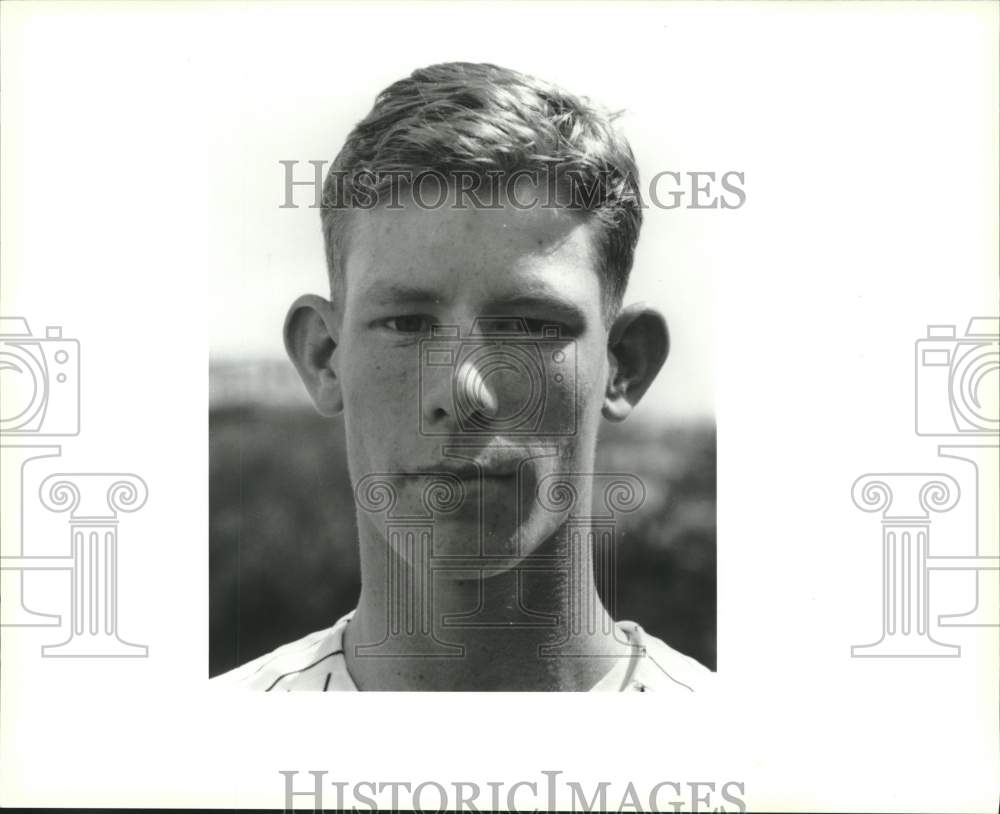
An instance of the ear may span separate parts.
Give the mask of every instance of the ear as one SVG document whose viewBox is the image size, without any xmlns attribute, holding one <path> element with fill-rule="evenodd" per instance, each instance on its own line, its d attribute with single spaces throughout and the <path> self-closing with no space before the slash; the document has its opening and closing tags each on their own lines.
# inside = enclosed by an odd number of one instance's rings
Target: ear
<svg viewBox="0 0 1000 814">
<path fill-rule="evenodd" d="M 334 368 L 333 360 L 337 344 L 339 322 L 331 302 L 316 295 L 303 295 L 296 300 L 289 309 L 284 325 L 284 341 L 286 350 L 308 391 L 318 411 L 325 416 L 338 415 L 344 407 L 339 378 Z"/>
<path fill-rule="evenodd" d="M 605 418 L 615 422 L 624 420 L 646 392 L 660 370 L 669 352 L 669 333 L 663 316 L 656 310 L 643 304 L 636 304 L 623 309 L 612 324 L 608 340 L 609 376 L 602 412 Z"/>
</svg>

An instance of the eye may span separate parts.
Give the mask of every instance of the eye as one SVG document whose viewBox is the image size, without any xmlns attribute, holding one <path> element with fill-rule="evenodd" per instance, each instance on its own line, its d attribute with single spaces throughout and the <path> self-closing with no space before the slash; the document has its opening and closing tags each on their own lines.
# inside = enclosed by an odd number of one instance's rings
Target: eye
<svg viewBox="0 0 1000 814">
<path fill-rule="evenodd" d="M 534 336 L 541 336 L 554 331 L 556 336 L 561 337 L 566 337 L 573 334 L 566 325 L 557 320 L 551 319 L 545 319 L 525 318 L 524 322 L 530 334 Z"/>
<path fill-rule="evenodd" d="M 430 334 L 431 320 L 427 317 L 420 315 L 402 315 L 382 320 L 382 324 L 391 331 L 402 334 Z"/>
</svg>

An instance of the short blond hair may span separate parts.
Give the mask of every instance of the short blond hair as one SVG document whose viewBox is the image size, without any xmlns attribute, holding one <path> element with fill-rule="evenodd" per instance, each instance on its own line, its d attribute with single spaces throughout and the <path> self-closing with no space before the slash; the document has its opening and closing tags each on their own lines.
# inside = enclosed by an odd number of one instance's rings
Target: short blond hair
<svg viewBox="0 0 1000 814">
<path fill-rule="evenodd" d="M 332 165 L 324 185 L 321 218 L 332 294 L 345 282 L 342 260 L 346 223 L 361 191 L 373 202 L 382 203 L 392 190 L 420 173 L 434 172 L 447 178 L 463 174 L 494 184 L 516 174 L 539 173 L 567 193 L 560 196 L 561 205 L 598 222 L 597 245 L 606 311 L 611 314 L 619 309 L 631 269 L 642 220 L 637 168 L 630 145 L 615 124 L 616 116 L 547 82 L 492 64 L 453 62 L 418 69 L 408 78 L 395 82 L 379 94 L 370 113 L 354 127 Z M 358 190 L 362 177 L 366 189 Z"/>
</svg>

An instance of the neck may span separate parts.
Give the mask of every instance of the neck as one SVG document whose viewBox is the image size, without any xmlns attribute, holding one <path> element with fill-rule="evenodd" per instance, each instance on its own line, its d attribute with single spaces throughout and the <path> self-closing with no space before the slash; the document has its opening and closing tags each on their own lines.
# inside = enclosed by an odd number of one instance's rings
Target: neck
<svg viewBox="0 0 1000 814">
<path fill-rule="evenodd" d="M 421 539 L 418 533 L 391 546 L 376 532 L 362 533 L 362 592 L 356 612 L 345 633 L 344 644 L 348 670 L 361 690 L 588 690 L 631 654 L 631 647 L 617 638 L 613 623 L 596 590 L 591 547 L 581 529 L 574 528 L 572 550 L 566 528 L 561 528 L 518 565 L 492 574 L 474 570 L 442 570 L 440 561 L 431 564 L 428 538 Z"/>
</svg>

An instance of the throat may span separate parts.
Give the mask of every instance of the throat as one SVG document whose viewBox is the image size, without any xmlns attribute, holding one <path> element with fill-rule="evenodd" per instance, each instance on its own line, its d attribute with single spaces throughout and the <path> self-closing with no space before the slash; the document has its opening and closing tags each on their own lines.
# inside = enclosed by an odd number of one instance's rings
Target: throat
<svg viewBox="0 0 1000 814">
<path fill-rule="evenodd" d="M 360 690 L 490 691 L 587 691 L 615 670 L 622 671 L 637 654 L 603 607 L 592 580 L 574 588 L 563 579 L 527 580 L 516 570 L 481 580 L 455 581 L 437 585 L 417 605 L 415 593 L 363 590 L 357 611 L 344 633 L 345 658 L 350 675 Z"/>
</svg>

